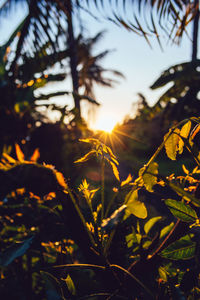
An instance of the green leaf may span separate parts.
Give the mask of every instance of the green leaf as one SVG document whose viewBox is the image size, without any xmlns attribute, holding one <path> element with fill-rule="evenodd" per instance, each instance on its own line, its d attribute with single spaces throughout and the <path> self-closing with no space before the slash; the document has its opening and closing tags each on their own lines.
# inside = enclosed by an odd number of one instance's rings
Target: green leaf
<svg viewBox="0 0 200 300">
<path fill-rule="evenodd" d="M 179 136 L 180 130 L 178 128 L 174 128 L 176 129 L 169 135 L 170 134 L 165 135 L 164 139 L 165 143 L 165 148 L 167 156 L 172 160 L 176 160 L 176 156 L 178 148 Z"/>
<path fill-rule="evenodd" d="M 186 125 L 185 123 L 181 129 L 180 133 L 181 137 L 182 137 L 186 139 L 188 138 L 191 128 L 191 126 L 192 124 L 190 120 L 186 123 Z M 179 141 L 179 154 L 182 154 L 184 145 L 184 143 L 183 139 L 180 138 Z"/>
<path fill-rule="evenodd" d="M 138 243 L 138 238 L 134 228 L 132 229 L 132 233 L 127 235 L 125 238 L 126 239 L 127 247 L 129 248 L 133 246 L 134 243 L 139 244 L 140 240 Z"/>
<path fill-rule="evenodd" d="M 196 222 L 194 221 L 198 218 L 196 213 L 190 206 L 185 204 L 185 203 L 171 199 L 167 199 L 166 201 L 165 199 L 165 203 L 168 207 L 173 215 L 177 218 L 185 222 Z"/>
<path fill-rule="evenodd" d="M 11 246 L 6 249 L 1 253 L 0 254 L 0 265 L 3 266 L 8 266 L 14 259 L 23 255 L 27 251 L 31 244 L 34 237 L 33 236 L 29 238 L 22 242 L 17 243 Z"/>
<path fill-rule="evenodd" d="M 177 260 L 185 260 L 193 258 L 195 254 L 196 243 L 192 241 L 189 235 L 186 235 L 177 241 L 173 243 L 170 245 L 160 253 L 161 256 L 168 259 Z"/>
<path fill-rule="evenodd" d="M 65 280 L 64 278 L 65 283 L 66 281 L 67 287 L 68 289 L 71 294 L 74 295 L 76 294 L 76 289 L 74 283 L 69 274 L 68 274 Z"/>
<path fill-rule="evenodd" d="M 153 186 L 157 183 L 158 165 L 156 162 L 154 162 L 150 164 L 146 170 L 145 167 L 144 167 L 139 170 L 139 176 L 141 176 L 143 180 L 144 185 L 149 192 L 153 192 Z"/>
<path fill-rule="evenodd" d="M 147 216 L 147 211 L 146 207 L 144 203 L 138 200 L 138 192 L 137 190 L 133 190 L 129 192 L 125 199 L 125 202 L 127 206 L 125 212 L 125 219 L 130 215 L 132 214 L 139 218 L 145 219 Z"/>
<path fill-rule="evenodd" d="M 81 158 L 75 161 L 74 163 L 81 163 L 86 161 L 90 159 L 92 157 L 90 156 L 94 156 L 92 155 L 96 153 L 96 150 L 92 150 L 86 154 Z"/>
<path fill-rule="evenodd" d="M 171 222 L 171 223 L 163 228 L 160 233 L 160 239 L 161 239 L 169 233 L 174 226 L 174 222 Z"/>
<path fill-rule="evenodd" d="M 162 219 L 162 217 L 160 216 L 156 217 L 154 217 L 147 221 L 145 225 L 144 226 L 144 230 L 147 235 L 148 235 L 148 234 L 151 229 L 158 221 Z"/>
<path fill-rule="evenodd" d="M 59 282 L 54 276 L 47 272 L 42 271 L 40 272 L 45 282 L 46 296 L 46 300 L 63 300 L 61 289 L 59 283 Z"/>
</svg>

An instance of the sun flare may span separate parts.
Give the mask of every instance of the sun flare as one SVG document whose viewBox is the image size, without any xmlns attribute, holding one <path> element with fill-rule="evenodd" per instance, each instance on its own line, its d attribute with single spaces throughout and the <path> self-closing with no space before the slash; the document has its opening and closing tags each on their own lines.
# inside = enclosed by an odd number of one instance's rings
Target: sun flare
<svg viewBox="0 0 200 300">
<path fill-rule="evenodd" d="M 103 131 L 107 133 L 111 133 L 114 128 L 116 124 L 116 121 L 113 119 L 109 117 L 105 117 L 105 118 L 98 119 L 96 123 L 94 124 L 93 129 L 95 130 L 99 130 Z"/>
</svg>

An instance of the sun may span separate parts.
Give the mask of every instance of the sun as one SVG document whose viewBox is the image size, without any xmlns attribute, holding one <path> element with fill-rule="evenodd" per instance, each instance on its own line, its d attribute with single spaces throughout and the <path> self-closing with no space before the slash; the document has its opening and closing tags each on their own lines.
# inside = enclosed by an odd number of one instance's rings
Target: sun
<svg viewBox="0 0 200 300">
<path fill-rule="evenodd" d="M 99 130 L 103 131 L 107 133 L 112 133 L 112 131 L 114 128 L 116 124 L 116 121 L 110 117 L 106 117 L 108 116 L 104 117 L 103 117 L 97 120 L 98 121 L 94 124 L 93 129 L 95 130 Z"/>
</svg>

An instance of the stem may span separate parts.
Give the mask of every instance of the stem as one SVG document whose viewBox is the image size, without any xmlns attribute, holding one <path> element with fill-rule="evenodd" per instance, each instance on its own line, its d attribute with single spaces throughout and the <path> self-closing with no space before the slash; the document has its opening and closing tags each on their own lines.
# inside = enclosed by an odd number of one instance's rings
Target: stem
<svg viewBox="0 0 200 300">
<path fill-rule="evenodd" d="M 198 31 L 199 27 L 198 29 L 199 21 L 199 0 L 195 0 L 195 4 L 194 2 L 196 9 L 197 7 L 197 11 L 195 17 L 193 21 L 193 32 L 192 49 L 192 61 L 193 61 L 197 60 L 198 44 Z"/>
<path fill-rule="evenodd" d="M 103 150 L 102 152 L 101 168 L 101 202 L 102 206 L 101 213 L 101 221 L 103 220 L 104 216 L 104 200 L 105 184 L 105 164 Z"/>
<path fill-rule="evenodd" d="M 118 194 L 118 192 L 114 193 L 114 194 L 109 203 L 108 204 L 105 214 L 105 218 L 107 218 L 108 214 L 113 203 L 115 199 Z"/>
<path fill-rule="evenodd" d="M 133 280 L 137 282 L 153 299 L 155 299 L 153 294 L 142 282 L 131 273 L 129 271 L 118 265 L 111 264 L 109 267 L 112 268 L 114 268 L 122 271 L 127 275 Z"/>
<path fill-rule="evenodd" d="M 68 188 L 67 187 L 67 192 L 68 192 L 71 199 L 78 214 L 87 232 L 91 242 L 94 247 L 96 246 L 96 244 L 93 237 L 86 224 L 86 221 L 81 211 L 78 206 L 74 197 L 70 189 Z"/>
</svg>

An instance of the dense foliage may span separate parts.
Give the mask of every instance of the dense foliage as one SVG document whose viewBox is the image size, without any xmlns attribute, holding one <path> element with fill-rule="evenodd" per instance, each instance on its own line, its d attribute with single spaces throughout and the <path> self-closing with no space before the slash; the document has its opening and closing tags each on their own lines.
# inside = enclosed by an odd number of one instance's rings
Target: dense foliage
<svg viewBox="0 0 200 300">
<path fill-rule="evenodd" d="M 138 177 L 130 175 L 124 180 L 120 180 L 119 163 L 111 148 L 94 138 L 81 139 L 93 148 L 82 157 L 76 160 L 75 164 L 82 164 L 94 157 L 99 163 L 100 186 L 92 180 L 83 179 L 77 188 L 65 180 L 62 174 L 49 165 L 41 165 L 36 162 L 39 156 L 37 149 L 28 162 L 20 148 L 16 143 L 17 160 L 4 152 L 1 164 L 0 175 L 2 184 L 0 189 L 1 201 L 1 253 L 0 257 L 1 271 L 1 292 L 5 299 L 112 299 L 196 299 L 199 294 L 198 269 L 199 253 L 199 209 L 200 205 L 199 194 L 199 151 L 196 142 L 200 128 L 200 118 L 192 118 L 181 122 L 166 134 L 162 143 L 147 163 L 139 170 Z M 165 176 L 159 173 L 159 165 L 156 161 L 164 148 L 169 159 L 174 160 L 185 151 L 189 151 L 193 160 L 188 167 L 182 164 L 183 174 L 169 174 Z M 105 180 L 105 170 L 107 166 L 111 168 L 115 179 L 114 186 Z M 153 207 L 148 199 L 151 194 L 159 194 L 157 206 Z M 169 208 L 163 215 L 158 214 L 160 205 Z"/>
</svg>

